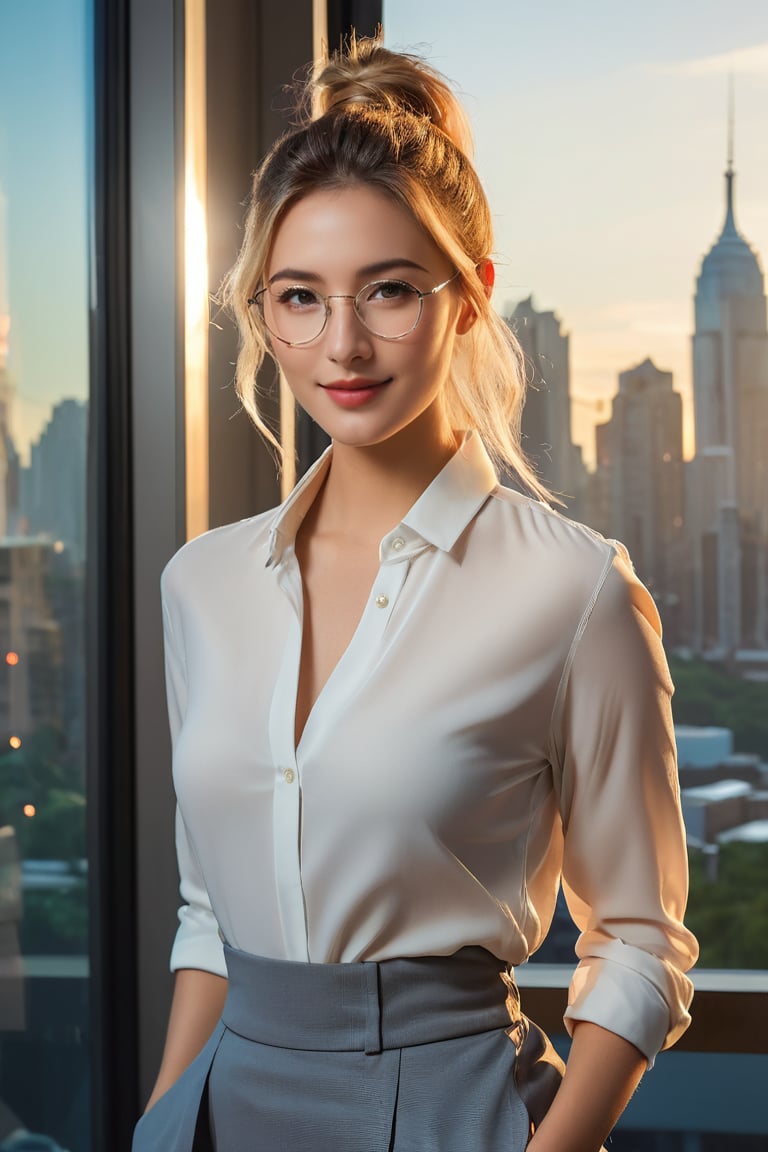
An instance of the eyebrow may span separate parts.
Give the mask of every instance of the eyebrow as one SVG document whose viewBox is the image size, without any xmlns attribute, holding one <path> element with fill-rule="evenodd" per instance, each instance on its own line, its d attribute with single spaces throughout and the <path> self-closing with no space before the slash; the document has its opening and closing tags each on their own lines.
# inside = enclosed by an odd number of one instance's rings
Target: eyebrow
<svg viewBox="0 0 768 1152">
<path fill-rule="evenodd" d="M 401 268 L 408 268 L 424 272 L 429 274 L 429 270 L 423 266 L 411 260 L 404 258 L 396 258 L 378 262 L 361 267 L 358 271 L 359 276 L 374 276 Z M 272 275 L 268 281 L 270 285 L 278 280 L 285 280 L 305 282 L 318 282 L 323 278 L 316 273 L 294 268 L 283 268 Z"/>
</svg>

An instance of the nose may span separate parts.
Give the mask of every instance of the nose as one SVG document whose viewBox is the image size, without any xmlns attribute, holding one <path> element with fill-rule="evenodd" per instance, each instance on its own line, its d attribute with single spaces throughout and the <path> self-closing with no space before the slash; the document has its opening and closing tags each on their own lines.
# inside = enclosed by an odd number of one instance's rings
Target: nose
<svg viewBox="0 0 768 1152">
<path fill-rule="evenodd" d="M 329 297 L 329 313 L 324 334 L 326 353 L 333 362 L 348 363 L 357 359 L 368 359 L 373 352 L 371 335 L 356 313 L 353 296 L 338 296 Z"/>
</svg>

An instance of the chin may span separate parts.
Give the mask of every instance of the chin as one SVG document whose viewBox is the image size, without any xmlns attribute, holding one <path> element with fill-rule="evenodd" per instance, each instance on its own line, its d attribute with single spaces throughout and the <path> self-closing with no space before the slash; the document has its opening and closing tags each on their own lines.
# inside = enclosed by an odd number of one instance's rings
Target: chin
<svg viewBox="0 0 768 1152">
<path fill-rule="evenodd" d="M 324 430 L 331 439 L 334 445 L 351 448 L 362 448 L 375 447 L 385 443 L 395 438 L 401 429 L 394 429 L 376 432 L 372 430 L 357 429 L 359 430 L 344 429 L 337 427 L 325 427 Z"/>
<path fill-rule="evenodd" d="M 351 413 L 320 413 L 308 409 L 304 409 L 313 421 L 327 434 L 334 444 L 352 448 L 372 447 L 383 443 L 395 437 L 412 423 L 412 419 L 395 423 L 377 418 L 375 414 Z"/>
</svg>

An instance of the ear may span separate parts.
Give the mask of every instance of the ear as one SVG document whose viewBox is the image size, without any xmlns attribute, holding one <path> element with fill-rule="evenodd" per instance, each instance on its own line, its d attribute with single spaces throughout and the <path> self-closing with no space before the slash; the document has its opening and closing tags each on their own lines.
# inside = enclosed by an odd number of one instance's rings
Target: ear
<svg viewBox="0 0 768 1152">
<path fill-rule="evenodd" d="M 495 268 L 490 258 L 484 258 L 477 266 L 477 274 L 481 281 L 486 298 L 490 299 L 495 281 Z M 457 326 L 457 333 L 462 336 L 469 331 L 477 319 L 477 313 L 469 302 L 465 301 L 462 307 Z"/>
<path fill-rule="evenodd" d="M 477 266 L 478 275 L 482 283 L 486 297 L 490 300 L 495 282 L 495 268 L 491 258 L 484 258 Z"/>
</svg>

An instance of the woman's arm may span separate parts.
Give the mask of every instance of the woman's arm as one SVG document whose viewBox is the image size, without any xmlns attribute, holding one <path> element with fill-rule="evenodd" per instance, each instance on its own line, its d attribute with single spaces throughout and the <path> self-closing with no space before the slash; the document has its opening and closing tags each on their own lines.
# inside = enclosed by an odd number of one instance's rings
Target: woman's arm
<svg viewBox="0 0 768 1152">
<path fill-rule="evenodd" d="M 176 973 L 175 986 L 163 1056 L 157 1080 L 145 1110 L 149 1110 L 164 1093 L 169 1089 L 205 1046 L 221 1016 L 226 996 L 228 983 L 225 978 L 206 971 L 194 969 L 181 969 Z"/>
<path fill-rule="evenodd" d="M 563 1081 L 545 1118 L 530 1142 L 528 1152 L 598 1152 L 636 1088 L 647 1065 L 646 1057 L 635 1047 L 618 1035 L 590 1022 L 580 1020 L 574 1028 L 572 1045 Z"/>
<path fill-rule="evenodd" d="M 175 985 L 163 1056 L 157 1079 L 145 1111 L 150 1109 L 174 1083 L 204 1047 L 221 1015 L 228 985 L 225 977 L 196 965 L 220 966 L 225 971 L 218 926 L 213 915 L 204 879 L 178 805 L 176 815 L 176 839 L 183 903 L 172 959 L 172 967 L 175 971 Z M 164 570 L 162 578 L 162 599 L 165 663 L 169 724 L 174 753 L 187 708 L 187 679 L 181 623 L 175 586 L 178 581 L 178 562 L 175 557 Z"/>
</svg>

